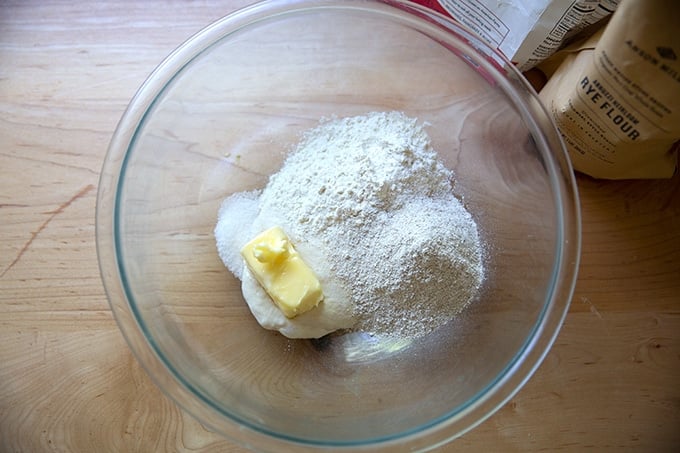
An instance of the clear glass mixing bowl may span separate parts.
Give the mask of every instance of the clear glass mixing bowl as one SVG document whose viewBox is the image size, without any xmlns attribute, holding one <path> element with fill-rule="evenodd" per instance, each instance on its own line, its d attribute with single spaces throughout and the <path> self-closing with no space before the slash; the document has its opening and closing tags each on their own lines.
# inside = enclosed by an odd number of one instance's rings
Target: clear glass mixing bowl
<svg viewBox="0 0 680 453">
<path fill-rule="evenodd" d="M 520 389 L 541 362 L 557 334 L 568 307 L 576 277 L 580 240 L 579 208 L 572 172 L 557 132 L 529 86 L 515 70 L 467 30 L 415 4 L 358 0 L 277 0 L 248 7 L 214 23 L 183 44 L 157 68 L 135 96 L 116 130 L 102 171 L 97 208 L 97 243 L 102 276 L 115 318 L 137 358 L 162 390 L 205 424 L 240 443 L 263 451 L 314 450 L 323 447 L 369 451 L 425 450 L 455 438 L 483 421 Z M 479 298 L 456 320 L 417 342 L 381 341 L 358 333 L 315 340 L 291 340 L 259 327 L 242 299 L 240 284 L 220 262 L 212 233 L 221 199 L 234 192 L 263 187 L 304 131 L 316 125 L 321 118 L 398 110 L 429 124 L 428 131 L 442 160 L 457 176 L 455 189 L 475 218 L 486 243 L 486 278 Z"/>
</svg>

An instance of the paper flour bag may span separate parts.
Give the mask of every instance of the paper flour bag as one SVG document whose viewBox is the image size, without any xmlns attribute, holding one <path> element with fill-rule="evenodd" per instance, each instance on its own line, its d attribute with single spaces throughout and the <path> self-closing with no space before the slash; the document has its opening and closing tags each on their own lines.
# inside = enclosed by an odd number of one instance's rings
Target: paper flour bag
<svg viewBox="0 0 680 453">
<path fill-rule="evenodd" d="M 522 71 L 526 71 L 553 54 L 580 32 L 608 17 L 616 8 L 620 0 L 419 0 L 413 1 L 448 16 L 465 25 L 491 46 L 495 47 Z"/>
<path fill-rule="evenodd" d="M 677 162 L 677 143 L 680 139 L 680 35 L 677 28 L 680 21 L 680 3 L 673 0 L 623 0 L 605 28 L 590 39 L 591 45 L 581 43 L 574 53 L 566 50 L 566 56 L 540 93 L 540 97 L 553 116 L 562 134 L 575 169 L 598 178 L 618 179 L 633 178 L 665 178 L 674 175 Z"/>
</svg>

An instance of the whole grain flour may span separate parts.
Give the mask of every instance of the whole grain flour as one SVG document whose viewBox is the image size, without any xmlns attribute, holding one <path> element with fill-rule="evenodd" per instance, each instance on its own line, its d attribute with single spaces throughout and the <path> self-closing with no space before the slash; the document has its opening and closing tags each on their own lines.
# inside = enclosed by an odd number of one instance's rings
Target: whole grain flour
<svg viewBox="0 0 680 453">
<path fill-rule="evenodd" d="M 299 249 L 307 251 L 313 269 L 315 261 L 322 275 L 330 275 L 345 291 L 355 321 L 352 329 L 378 335 L 393 335 L 415 338 L 430 332 L 454 318 L 476 295 L 484 278 L 483 249 L 475 221 L 452 191 L 453 175 L 440 161 L 423 126 L 400 112 L 378 112 L 355 117 L 327 120 L 305 134 L 299 144 L 289 155 L 279 172 L 271 176 L 267 185 L 260 193 L 236 194 L 225 201 L 219 218 L 231 216 L 227 205 L 236 205 L 254 216 L 246 227 L 215 228 L 220 256 L 236 276 L 243 271 L 243 266 L 233 248 L 248 239 L 224 240 L 225 235 L 245 237 L 273 224 L 281 225 Z"/>
</svg>

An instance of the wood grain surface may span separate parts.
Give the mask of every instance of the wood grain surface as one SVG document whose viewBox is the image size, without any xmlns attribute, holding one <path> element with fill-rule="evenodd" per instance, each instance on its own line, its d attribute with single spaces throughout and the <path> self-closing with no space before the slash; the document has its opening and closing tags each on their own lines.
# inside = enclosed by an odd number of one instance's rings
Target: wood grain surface
<svg viewBox="0 0 680 453">
<path fill-rule="evenodd" d="M 129 99 L 153 68 L 181 42 L 214 20 L 248 3 L 248 0 L 202 1 L 109 1 L 0 0 L 0 452 L 81 452 L 104 451 L 155 452 L 244 452 L 242 448 L 207 430 L 160 392 L 132 356 L 111 315 L 100 280 L 95 247 L 94 212 L 98 177 L 109 139 Z M 568 317 L 553 349 L 529 383 L 512 400 L 481 426 L 439 451 L 600 451 L 624 449 L 648 452 L 680 450 L 680 176 L 669 180 L 607 182 L 578 176 L 583 213 L 583 251 L 579 278 Z"/>
</svg>

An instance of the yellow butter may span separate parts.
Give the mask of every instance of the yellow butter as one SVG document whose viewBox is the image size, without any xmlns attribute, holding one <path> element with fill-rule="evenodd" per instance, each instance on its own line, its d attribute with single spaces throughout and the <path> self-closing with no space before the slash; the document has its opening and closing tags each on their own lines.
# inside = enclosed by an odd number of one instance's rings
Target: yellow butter
<svg viewBox="0 0 680 453">
<path fill-rule="evenodd" d="M 313 271 L 302 259 L 293 246 L 285 232 L 279 226 L 268 229 L 256 236 L 241 249 L 241 253 L 249 270 L 286 317 L 291 318 L 310 310 L 318 305 L 323 299 L 323 294 L 320 283 Z"/>
</svg>

